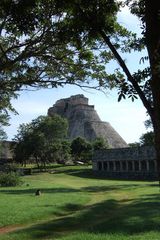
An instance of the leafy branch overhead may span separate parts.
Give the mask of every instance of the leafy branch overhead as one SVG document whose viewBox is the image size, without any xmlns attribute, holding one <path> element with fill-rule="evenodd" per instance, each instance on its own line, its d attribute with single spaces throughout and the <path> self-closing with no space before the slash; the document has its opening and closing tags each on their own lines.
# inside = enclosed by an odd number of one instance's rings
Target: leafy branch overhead
<svg viewBox="0 0 160 240">
<path fill-rule="evenodd" d="M 160 22 L 160 6 L 159 1 L 145 0 L 128 0 L 124 1 L 108 0 L 103 0 L 99 1 L 95 0 L 48 0 L 44 1 L 40 0 L 0 0 L 0 94 L 1 100 L 0 111 L 3 112 L 9 108 L 11 108 L 10 101 L 12 97 L 16 97 L 18 91 L 27 88 L 55 87 L 62 86 L 66 84 L 76 84 L 80 86 L 88 86 L 94 88 L 102 89 L 118 87 L 119 100 L 128 97 L 133 101 L 138 96 L 141 100 L 149 115 L 153 125 L 155 136 L 155 144 L 157 155 L 157 167 L 160 179 L 160 86 L 160 32 L 159 28 Z M 137 16 L 141 22 L 142 36 L 137 38 L 136 34 L 129 31 L 118 23 L 117 18 L 117 13 L 121 10 L 123 6 L 128 6 L 131 12 Z M 147 53 L 139 59 L 141 63 L 148 61 L 149 66 L 139 69 L 134 73 L 132 73 L 123 57 L 125 53 L 133 53 L 133 51 L 140 51 L 146 47 Z M 121 69 L 110 69 L 110 63 L 117 62 Z"/>
<path fill-rule="evenodd" d="M 115 49 L 119 49 L 123 52 L 128 52 L 134 49 L 138 51 L 145 47 L 142 40 L 135 37 L 137 36 L 118 24 L 116 15 L 122 5 L 113 1 L 109 1 L 103 0 L 99 2 L 95 0 L 93 1 L 67 1 L 49 0 L 43 1 L 39 0 L 29 1 L 21 0 L 17 1 L 9 0 L 8 1 L 2 0 L 0 4 L 0 74 L 1 78 L 0 83 L 2 101 L 7 95 L 9 104 L 11 97 L 20 90 L 30 87 L 40 88 L 43 87 L 57 87 L 66 84 L 77 84 L 83 86 L 90 84 L 93 88 L 103 89 L 116 87 L 120 88 L 123 94 L 132 95 L 132 101 L 135 97 L 135 93 L 132 93 L 131 85 L 129 91 L 123 91 L 124 74 L 118 70 L 112 71 L 105 65 L 111 61 L 117 61 L 116 57 L 110 46 L 106 46 L 106 37 Z M 4 108 L 8 107 L 4 103 Z"/>
</svg>

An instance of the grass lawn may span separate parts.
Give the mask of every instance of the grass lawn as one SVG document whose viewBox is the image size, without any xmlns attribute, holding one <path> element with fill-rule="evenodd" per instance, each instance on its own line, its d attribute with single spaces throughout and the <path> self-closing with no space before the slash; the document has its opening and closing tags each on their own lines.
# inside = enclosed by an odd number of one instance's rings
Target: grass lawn
<svg viewBox="0 0 160 240">
<path fill-rule="evenodd" d="M 112 180 L 108 180 L 96 177 L 92 174 L 92 170 L 88 167 L 82 167 L 77 166 L 73 167 L 57 167 L 55 173 L 47 173 L 35 174 L 23 177 L 24 184 L 20 187 L 4 188 L 0 188 L 0 227 L 3 233 L 0 233 L 0 240 L 22 240 L 45 239 L 50 240 L 54 239 L 65 240 L 160 240 L 160 194 L 157 182 L 128 181 Z M 42 196 L 35 196 L 36 189 L 41 189 Z M 2 229 L 6 230 L 5 234 Z"/>
</svg>

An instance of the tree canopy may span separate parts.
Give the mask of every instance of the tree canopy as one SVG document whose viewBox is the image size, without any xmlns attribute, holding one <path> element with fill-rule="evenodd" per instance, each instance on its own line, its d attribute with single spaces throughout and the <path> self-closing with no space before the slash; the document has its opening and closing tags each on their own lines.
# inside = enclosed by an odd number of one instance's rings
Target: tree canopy
<svg viewBox="0 0 160 240">
<path fill-rule="evenodd" d="M 25 163 L 33 158 L 36 161 L 37 165 L 45 165 L 46 163 L 58 161 L 62 156 L 62 151 L 65 158 L 69 154 L 67 145 L 64 140 L 66 137 L 68 128 L 68 124 L 66 120 L 57 115 L 53 116 L 54 117 L 41 116 L 35 119 L 30 123 L 20 125 L 18 132 L 14 139 L 16 143 L 14 147 L 14 151 L 15 159 L 18 162 Z"/>
<path fill-rule="evenodd" d="M 9 106 L 10 99 L 14 94 L 25 86 L 36 87 L 57 87 L 66 84 L 79 84 L 83 85 L 89 82 L 91 87 L 106 88 L 116 87 L 118 89 L 119 101 L 127 96 L 134 100 L 138 95 L 151 118 L 155 134 L 155 143 L 157 154 L 157 163 L 159 174 L 160 174 L 160 83 L 160 31 L 158 27 L 160 22 L 160 5 L 158 1 L 144 0 L 128 0 L 125 2 L 120 2 L 112 0 L 91 0 L 87 1 L 83 0 L 48 0 L 44 1 L 40 0 L 29 1 L 23 0 L 2 0 L 0 4 L 0 63 L 0 73 L 1 79 L 0 84 L 2 103 L 2 109 Z M 132 33 L 120 25 L 117 21 L 117 13 L 122 5 L 128 5 L 133 13 L 137 15 L 142 23 L 142 37 L 138 38 Z M 141 51 L 145 46 L 149 54 L 143 57 L 141 61 L 149 60 L 149 67 L 142 69 L 138 69 L 136 73 L 131 73 L 125 62 L 121 53 L 135 51 Z M 121 69 L 116 69 L 111 73 L 107 71 L 107 63 L 116 59 Z"/>
<path fill-rule="evenodd" d="M 71 151 L 73 158 L 73 160 L 75 163 L 79 161 L 86 162 L 90 160 L 91 160 L 92 154 L 92 144 L 85 139 L 81 137 L 78 137 L 74 139 L 73 140 L 71 144 Z"/>
<path fill-rule="evenodd" d="M 105 141 L 107 140 L 101 137 L 96 138 L 92 143 L 93 149 L 94 150 L 101 150 L 110 148 L 110 147 L 107 141 Z"/>
<path fill-rule="evenodd" d="M 6 126 L 10 125 L 9 124 L 9 115 L 2 111 L 0 111 L 0 141 L 3 140 L 4 140 L 8 137 L 7 136 L 6 132 L 5 132 L 3 127 Z"/>
<path fill-rule="evenodd" d="M 115 79 L 115 75 L 121 76 L 118 71 L 112 74 L 106 73 L 106 63 L 115 57 L 109 50 L 101 51 L 104 47 L 103 41 L 97 33 L 97 29 L 100 24 L 108 34 L 111 35 L 118 48 L 117 40 L 121 37 L 129 35 L 129 32 L 120 26 L 116 20 L 116 14 L 118 10 L 118 5 L 113 1 L 102 0 L 100 4 L 96 0 L 92 1 L 55 1 L 48 0 L 44 1 L 40 0 L 29 1 L 23 0 L 16 1 L 10 0 L 2 0 L 0 4 L 0 37 L 0 57 L 1 61 L 0 72 L 1 79 L 0 83 L 2 103 L 3 108 L 11 107 L 9 104 L 11 98 L 16 96 L 16 93 L 26 87 L 34 87 L 38 88 L 45 87 L 57 87 L 66 84 L 77 84 L 85 85 L 92 80 L 92 86 L 109 86 L 107 78 Z M 93 84 L 95 80 L 98 81 L 97 85 Z M 90 25 L 91 21 L 94 24 Z"/>
<path fill-rule="evenodd" d="M 153 131 L 150 131 L 144 134 L 142 134 L 142 136 L 140 138 L 140 144 L 141 146 L 154 145 L 154 135 Z"/>
</svg>

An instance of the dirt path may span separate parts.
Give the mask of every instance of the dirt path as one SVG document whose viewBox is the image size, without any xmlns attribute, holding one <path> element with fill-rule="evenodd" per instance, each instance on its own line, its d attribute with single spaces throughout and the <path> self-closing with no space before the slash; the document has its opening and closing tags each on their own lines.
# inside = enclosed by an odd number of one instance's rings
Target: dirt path
<svg viewBox="0 0 160 240">
<path fill-rule="evenodd" d="M 32 226 L 36 226 L 36 225 L 48 222 L 49 220 L 53 220 L 52 216 L 51 218 L 49 218 L 45 220 L 43 220 L 36 222 L 25 224 L 20 224 L 10 225 L 2 227 L 0 227 L 0 235 L 6 234 L 12 232 L 19 230 L 21 230 L 29 228 Z M 92 205 L 98 202 L 99 202 L 103 201 L 106 197 L 105 198 L 104 192 L 102 195 L 98 196 L 98 200 L 94 195 L 94 198 L 90 199 L 92 200 L 88 202 L 88 203 L 84 206 L 88 208 L 92 207 Z M 60 219 L 65 217 L 72 216 L 75 214 L 74 212 L 70 214 L 69 214 L 66 216 L 55 217 L 54 220 Z M 76 213 L 78 212 L 77 210 Z M 81 211 L 80 209 L 79 211 Z"/>
<path fill-rule="evenodd" d="M 23 225 L 8 225 L 10 226 L 0 227 L 0 235 L 15 231 L 21 229 L 25 228 L 27 226 Z"/>
</svg>

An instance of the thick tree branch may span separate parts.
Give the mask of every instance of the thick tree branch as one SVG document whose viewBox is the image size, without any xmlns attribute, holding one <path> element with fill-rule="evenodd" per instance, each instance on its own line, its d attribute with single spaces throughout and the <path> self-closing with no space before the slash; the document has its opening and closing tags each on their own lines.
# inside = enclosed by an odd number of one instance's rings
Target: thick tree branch
<svg viewBox="0 0 160 240">
<path fill-rule="evenodd" d="M 105 33 L 103 30 L 99 30 L 99 32 L 101 36 L 110 49 L 114 55 L 119 64 L 123 70 L 127 77 L 129 82 L 133 85 L 134 88 L 137 92 L 139 96 L 143 103 L 143 104 L 148 111 L 148 112 L 151 116 L 153 113 L 153 109 L 150 103 L 146 98 L 143 92 L 138 84 L 132 76 L 129 70 L 124 61 L 119 54 L 116 49 L 111 42 L 109 38 Z"/>
</svg>

